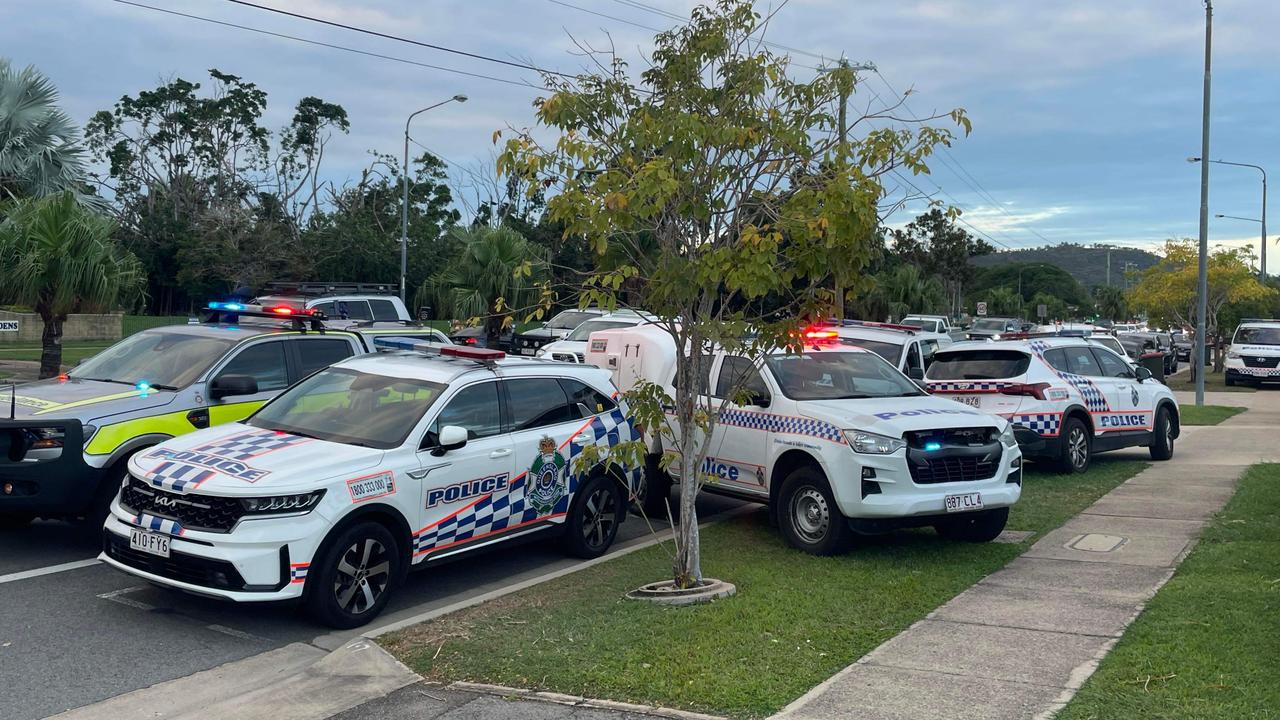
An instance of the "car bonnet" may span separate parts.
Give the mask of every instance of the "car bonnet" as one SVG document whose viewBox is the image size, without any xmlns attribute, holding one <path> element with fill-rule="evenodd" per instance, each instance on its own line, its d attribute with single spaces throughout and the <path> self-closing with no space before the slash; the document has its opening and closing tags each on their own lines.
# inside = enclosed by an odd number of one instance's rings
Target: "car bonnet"
<svg viewBox="0 0 1280 720">
<path fill-rule="evenodd" d="M 992 427 L 1003 428 L 1005 421 L 995 416 L 972 409 L 951 400 L 927 396 L 923 397 L 908 397 L 807 401 L 800 402 L 802 413 L 809 417 L 827 422 L 843 429 L 857 429 L 900 438 L 904 432 L 923 430 L 968 427 Z"/>
</svg>

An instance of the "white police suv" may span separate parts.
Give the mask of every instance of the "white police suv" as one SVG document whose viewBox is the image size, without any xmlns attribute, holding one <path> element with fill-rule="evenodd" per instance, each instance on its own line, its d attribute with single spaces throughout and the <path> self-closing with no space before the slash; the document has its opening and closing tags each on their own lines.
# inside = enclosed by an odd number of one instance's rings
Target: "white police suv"
<svg viewBox="0 0 1280 720">
<path fill-rule="evenodd" d="M 875 352 L 913 380 L 923 380 L 927 368 L 936 352 L 941 348 L 950 346 L 953 342 L 950 336 L 943 333 L 925 330 L 913 325 L 881 323 L 855 320 L 837 321 L 821 329 L 834 331 L 839 343 L 861 347 Z"/>
<path fill-rule="evenodd" d="M 598 557 L 612 545 L 637 476 L 608 463 L 608 448 L 634 437 L 607 373 L 591 366 L 504 358 L 502 352 L 383 338 L 380 353 L 344 361 L 311 375 L 261 408 L 248 419 L 176 438 L 134 456 L 104 529 L 103 562 L 151 582 L 198 594 L 245 602 L 302 599 L 313 618 L 335 627 L 356 627 L 378 615 L 407 569 L 533 533 L 559 534 L 566 550 L 579 557 Z M 578 468 L 573 460 L 593 445 L 601 459 L 591 468 Z"/>
<path fill-rule="evenodd" d="M 1166 460 L 1172 457 L 1174 442 L 1180 432 L 1178 403 L 1167 386 L 1153 379 L 1148 369 L 1135 368 L 1115 353 L 1082 337 L 1023 338 L 993 342 L 965 342 L 938 353 L 926 374 L 927 386 L 934 396 L 949 398 L 974 409 L 1008 418 L 1025 454 L 1054 460 L 1063 472 L 1084 472 L 1088 467 L 1093 453 L 1133 446 L 1149 446 L 1152 459 Z"/>
<path fill-rule="evenodd" d="M 813 329 L 807 334 L 804 354 L 770 353 L 761 362 L 717 351 L 710 357 L 704 406 L 720 412 L 700 473 L 715 479 L 704 490 L 768 504 L 789 544 L 812 554 L 833 554 L 847 549 L 856 533 L 879 533 L 905 527 L 933 526 L 944 537 L 980 543 L 994 539 L 1004 528 L 1010 507 L 1021 497 L 1021 454 L 1008 421 L 928 395 L 877 354 L 857 347 L 838 345 L 833 329 Z M 673 392 L 676 357 L 673 339 L 655 326 L 593 332 L 586 362 L 610 369 L 619 388 L 631 388 L 642 378 Z M 649 433 L 650 458 L 642 494 L 646 506 L 668 494 L 672 478 L 659 470 L 657 460 L 664 452 L 661 439 Z"/>
<path fill-rule="evenodd" d="M 1225 382 L 1228 386 L 1280 381 L 1280 320 L 1270 319 L 1244 319 L 1237 328 L 1227 352 L 1225 364 Z"/>
</svg>

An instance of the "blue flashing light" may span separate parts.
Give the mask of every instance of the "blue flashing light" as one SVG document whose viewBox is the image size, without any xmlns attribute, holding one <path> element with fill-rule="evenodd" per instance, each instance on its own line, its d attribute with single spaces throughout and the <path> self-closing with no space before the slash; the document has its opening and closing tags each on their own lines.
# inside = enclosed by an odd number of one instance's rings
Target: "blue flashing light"
<svg viewBox="0 0 1280 720">
<path fill-rule="evenodd" d="M 151 384 L 145 380 L 141 380 L 135 384 L 136 389 L 144 393 L 150 391 L 152 388 Z"/>
<path fill-rule="evenodd" d="M 207 306 L 208 309 L 216 310 L 239 311 L 243 311 L 246 307 L 240 303 L 228 302 L 209 302 Z"/>
<path fill-rule="evenodd" d="M 929 442 L 925 444 L 924 449 L 927 451 L 934 451 L 938 450 L 942 447 L 941 443 L 935 442 Z"/>
</svg>

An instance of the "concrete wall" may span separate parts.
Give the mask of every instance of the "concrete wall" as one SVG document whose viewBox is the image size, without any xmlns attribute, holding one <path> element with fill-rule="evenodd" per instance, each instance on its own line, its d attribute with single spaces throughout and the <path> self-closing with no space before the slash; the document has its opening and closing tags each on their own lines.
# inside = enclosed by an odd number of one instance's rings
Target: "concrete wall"
<svg viewBox="0 0 1280 720">
<path fill-rule="evenodd" d="M 122 338 L 122 313 L 111 313 L 107 314 L 70 314 L 63 325 L 63 342 L 86 341 L 106 341 L 113 342 Z M 0 346 L 19 343 L 40 343 L 43 330 L 43 323 L 38 315 L 33 313 L 17 313 L 0 310 L 0 329 L 15 321 L 19 324 L 17 332 L 0 330 Z"/>
</svg>

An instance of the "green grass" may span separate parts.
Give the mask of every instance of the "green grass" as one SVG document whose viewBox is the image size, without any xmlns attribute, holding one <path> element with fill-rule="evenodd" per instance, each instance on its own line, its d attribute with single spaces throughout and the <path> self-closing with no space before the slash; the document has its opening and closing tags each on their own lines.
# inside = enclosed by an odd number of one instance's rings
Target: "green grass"
<svg viewBox="0 0 1280 720">
<path fill-rule="evenodd" d="M 1179 408 L 1180 421 L 1183 426 L 1202 425 L 1216 425 L 1247 410 L 1243 407 L 1211 405 L 1198 406 L 1192 405 L 1184 405 Z"/>
<path fill-rule="evenodd" d="M 63 345 L 62 362 L 64 366 L 72 366 L 84 359 L 96 354 L 112 344 L 107 342 L 79 343 L 70 342 Z M 10 346 L 0 346 L 0 360 L 13 361 L 32 361 L 37 363 L 40 359 L 42 350 L 39 344 L 32 345 L 24 343 Z"/>
<path fill-rule="evenodd" d="M 1280 581 L 1280 465 L 1258 465 L 1247 471 L 1234 498 L 1209 526 L 1194 551 L 1152 601 L 1068 707 L 1056 717 L 1060 720 L 1100 720 L 1119 717 L 1128 720 L 1223 720 L 1280 718 Z"/>
<path fill-rule="evenodd" d="M 169 325 L 185 325 L 188 319 L 187 315 L 173 316 L 159 316 L 127 315 L 122 318 L 122 335 L 126 337 L 146 329 Z"/>
<path fill-rule="evenodd" d="M 1255 392 L 1257 388 L 1246 386 L 1236 385 L 1229 387 L 1225 385 L 1225 373 L 1218 373 L 1208 372 L 1205 376 L 1205 390 L 1209 392 Z M 1170 389 L 1177 391 L 1195 392 L 1195 384 L 1189 372 L 1183 372 L 1166 379 L 1166 383 Z"/>
<path fill-rule="evenodd" d="M 672 609 L 623 599 L 624 592 L 665 576 L 670 563 L 663 548 L 650 548 L 384 638 L 383 642 L 407 664 L 431 679 L 479 681 L 742 716 L 766 716 L 780 708 L 1026 550 L 1034 538 L 1019 544 L 968 545 L 943 541 L 928 529 L 867 539 L 845 557 L 818 558 L 787 548 L 762 511 L 709 527 L 701 534 L 705 573 L 737 584 L 738 596 L 712 604 Z M 1044 534 L 1144 467 L 1145 462 L 1099 460 L 1087 475 L 1068 477 L 1028 470 L 1023 499 L 1012 511 L 1009 527 Z"/>
</svg>

